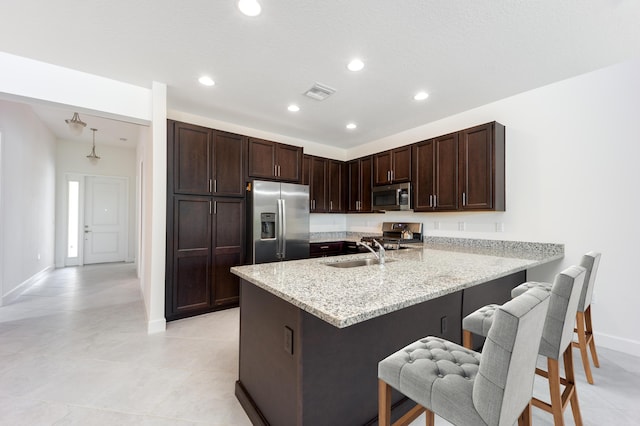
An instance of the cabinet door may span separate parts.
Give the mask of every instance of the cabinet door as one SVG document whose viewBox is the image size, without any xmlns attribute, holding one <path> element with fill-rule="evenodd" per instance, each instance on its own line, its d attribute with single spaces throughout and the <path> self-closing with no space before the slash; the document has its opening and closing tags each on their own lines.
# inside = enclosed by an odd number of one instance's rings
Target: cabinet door
<svg viewBox="0 0 640 426">
<path fill-rule="evenodd" d="M 213 198 L 213 218 L 212 222 L 213 232 L 212 236 L 213 252 L 213 280 L 214 284 L 212 305 L 217 306 L 237 303 L 239 299 L 239 278 L 230 272 L 230 267 L 244 264 L 244 241 L 245 205 L 243 199 L 223 198 Z"/>
<path fill-rule="evenodd" d="M 313 212 L 327 212 L 328 210 L 327 184 L 328 178 L 327 179 L 328 169 L 328 160 L 324 158 L 312 156 L 310 160 L 311 177 L 310 188 L 310 195 L 311 207 Z"/>
<path fill-rule="evenodd" d="M 276 158 L 275 163 L 277 166 L 277 179 L 279 180 L 288 181 L 296 183 L 300 182 L 302 171 L 302 147 L 280 144 L 276 144 Z"/>
<path fill-rule="evenodd" d="M 392 157 L 392 151 L 386 151 L 381 153 L 375 154 L 373 157 L 373 173 L 374 185 L 382 185 L 391 183 Z"/>
<path fill-rule="evenodd" d="M 170 303 L 167 303 L 168 312 L 166 313 L 169 318 L 207 309 L 210 305 L 211 297 L 211 276 L 210 272 L 211 250 L 211 217 L 210 212 L 211 206 L 210 197 L 175 196 L 173 204 L 172 261 L 172 273 L 167 278 L 167 295 L 170 299 Z"/>
<path fill-rule="evenodd" d="M 210 129 L 179 122 L 171 122 L 173 126 L 173 132 L 169 131 L 170 139 L 168 148 L 169 154 L 172 160 L 167 163 L 173 166 L 170 172 L 173 176 L 172 182 L 173 186 L 173 193 L 200 195 L 208 195 L 211 175 L 210 166 L 210 148 L 212 133 Z"/>
<path fill-rule="evenodd" d="M 414 211 L 433 211 L 433 196 L 435 193 L 435 152 L 433 139 L 414 144 L 413 149 L 413 180 L 412 184 L 413 188 L 413 193 Z"/>
<path fill-rule="evenodd" d="M 461 131 L 461 156 L 460 160 L 461 174 L 461 203 L 464 210 L 493 209 L 493 168 L 492 125 L 488 124 Z"/>
<path fill-rule="evenodd" d="M 244 196 L 243 162 L 244 158 L 243 153 L 242 136 L 228 133 L 219 132 L 215 132 L 213 140 L 213 191 L 214 195 L 235 196 Z"/>
<path fill-rule="evenodd" d="M 392 150 L 392 166 L 391 168 L 392 172 L 391 179 L 393 183 L 408 182 L 411 180 L 411 145 Z"/>
<path fill-rule="evenodd" d="M 354 212 L 358 211 L 360 202 L 360 162 L 361 161 L 357 160 L 347 162 L 347 175 L 348 185 L 347 189 L 348 193 L 348 201 L 347 210 L 350 212 Z"/>
<path fill-rule="evenodd" d="M 435 210 L 458 210 L 458 133 L 455 133 L 434 139 L 435 171 L 435 181 L 434 185 L 435 195 L 434 204 Z"/>
<path fill-rule="evenodd" d="M 255 178 L 263 178 L 272 180 L 276 177 L 275 162 L 275 144 L 276 143 L 253 138 L 249 138 L 248 145 L 248 176 Z"/>
<path fill-rule="evenodd" d="M 372 157 L 367 157 L 360 160 L 360 198 L 361 202 L 360 207 L 360 211 L 367 212 L 372 212 L 372 164 L 373 162 Z"/>
<path fill-rule="evenodd" d="M 328 169 L 329 167 L 328 176 L 328 185 L 329 207 L 329 212 L 343 212 L 345 209 L 345 193 L 344 189 L 345 187 L 344 183 L 345 175 L 345 163 L 335 160 L 329 160 Z"/>
<path fill-rule="evenodd" d="M 306 185 L 310 185 L 311 181 L 311 156 L 309 155 L 303 155 L 302 169 L 301 184 Z"/>
</svg>

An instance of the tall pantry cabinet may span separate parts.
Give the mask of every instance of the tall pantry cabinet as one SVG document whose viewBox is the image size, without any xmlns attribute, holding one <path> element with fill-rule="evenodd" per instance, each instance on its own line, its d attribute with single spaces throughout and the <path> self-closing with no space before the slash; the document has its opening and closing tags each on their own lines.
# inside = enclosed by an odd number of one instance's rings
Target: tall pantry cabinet
<svg viewBox="0 0 640 426">
<path fill-rule="evenodd" d="M 165 303 L 165 315 L 167 320 L 174 320 L 237 305 L 239 296 L 238 278 L 230 273 L 229 267 L 244 264 L 244 219 L 245 211 L 243 169 L 245 140 L 242 136 L 184 123 L 168 120 L 167 241 Z"/>
</svg>

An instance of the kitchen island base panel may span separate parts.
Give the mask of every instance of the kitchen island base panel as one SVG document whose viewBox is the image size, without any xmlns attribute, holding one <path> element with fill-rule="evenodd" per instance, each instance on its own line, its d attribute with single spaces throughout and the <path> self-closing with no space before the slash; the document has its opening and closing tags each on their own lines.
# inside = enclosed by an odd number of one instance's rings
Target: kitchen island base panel
<svg viewBox="0 0 640 426">
<path fill-rule="evenodd" d="M 499 304 L 510 299 L 510 289 L 525 281 L 526 275 L 524 271 L 464 290 L 446 295 L 344 328 L 338 328 L 314 316 L 245 280 L 241 280 L 240 317 L 240 360 L 239 379 L 236 385 L 236 396 L 254 424 L 289 425 L 319 425 L 324 424 L 347 425 L 377 424 L 377 363 L 411 342 L 428 335 L 438 336 L 461 344 L 461 323 L 464 308 L 469 309 L 476 305 L 481 306 L 488 297 Z M 397 418 L 414 406 L 395 391 L 391 400 L 394 404 L 393 419 Z M 289 352 L 285 327 L 293 332 L 293 353 Z"/>
</svg>

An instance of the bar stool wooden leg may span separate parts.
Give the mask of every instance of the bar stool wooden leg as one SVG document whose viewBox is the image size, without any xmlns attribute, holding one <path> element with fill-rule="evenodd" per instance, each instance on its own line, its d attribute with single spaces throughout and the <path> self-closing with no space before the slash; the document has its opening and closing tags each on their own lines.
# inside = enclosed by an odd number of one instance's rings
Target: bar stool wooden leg
<svg viewBox="0 0 640 426">
<path fill-rule="evenodd" d="M 558 360 L 548 358 L 548 381 L 550 391 L 551 407 L 551 412 L 554 418 L 554 426 L 564 426 L 563 412 L 563 408 L 561 392 L 561 386 Z"/>
<path fill-rule="evenodd" d="M 469 349 L 473 349 L 473 336 L 471 332 L 467 330 L 463 330 L 463 345 L 464 347 Z"/>
<path fill-rule="evenodd" d="M 585 327 L 585 314 L 582 312 L 577 312 L 576 319 L 577 330 L 577 334 L 578 340 L 577 345 L 573 342 L 572 346 L 576 346 L 579 348 L 583 365 L 584 367 L 586 377 L 589 384 L 593 384 L 594 383 L 587 351 L 587 339 Z"/>
<path fill-rule="evenodd" d="M 379 426 L 391 426 L 390 420 L 391 416 L 391 387 L 384 381 L 379 379 L 379 407 L 378 420 Z"/>
<path fill-rule="evenodd" d="M 530 426 L 532 422 L 531 407 L 531 401 L 526 407 L 521 414 L 518 419 L 518 426 Z"/>
<path fill-rule="evenodd" d="M 426 423 L 425 421 L 426 426 L 434 426 L 435 424 L 435 419 L 434 412 L 431 411 L 427 409 L 425 409 Z"/>
<path fill-rule="evenodd" d="M 590 304 L 584 312 L 585 318 L 587 340 L 589 344 L 594 364 L 594 366 L 598 368 L 600 367 L 598 357 L 596 351 L 595 342 L 593 336 L 593 330 L 591 312 L 591 308 Z"/>
<path fill-rule="evenodd" d="M 573 363 L 573 356 L 571 346 L 569 346 L 563 355 L 566 381 L 565 386 L 565 394 L 567 394 L 571 406 L 574 419 L 576 426 L 582 426 L 582 421 L 575 384 L 575 379 Z M 567 403 L 566 397 L 564 398 L 563 405 Z"/>
</svg>

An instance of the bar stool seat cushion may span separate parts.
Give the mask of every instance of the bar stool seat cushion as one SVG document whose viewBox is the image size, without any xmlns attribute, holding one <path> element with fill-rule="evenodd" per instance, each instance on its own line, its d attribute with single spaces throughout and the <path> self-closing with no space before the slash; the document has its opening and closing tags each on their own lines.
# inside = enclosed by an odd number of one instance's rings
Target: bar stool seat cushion
<svg viewBox="0 0 640 426">
<path fill-rule="evenodd" d="M 522 294 L 528 290 L 532 288 L 538 288 L 549 292 L 551 291 L 552 283 L 543 282 L 539 282 L 529 281 L 531 282 L 526 282 L 512 289 L 511 294 L 512 298 L 516 297 Z"/>
<path fill-rule="evenodd" d="M 489 330 L 492 324 L 494 315 L 496 310 L 500 305 L 496 304 L 489 304 L 478 309 L 464 318 L 463 317 L 462 328 L 471 332 L 477 335 L 484 336 L 486 337 Z"/>
<path fill-rule="evenodd" d="M 417 402 L 428 407 L 450 419 L 458 416 L 474 424 L 482 425 L 486 424 L 475 409 L 472 401 L 473 393 L 473 383 L 479 368 L 481 354 L 441 338 L 430 336 L 419 340 L 411 344 L 389 357 L 379 364 L 378 377 L 394 388 L 400 390 L 404 395 Z M 445 413 L 450 413 L 448 417 Z"/>
</svg>

